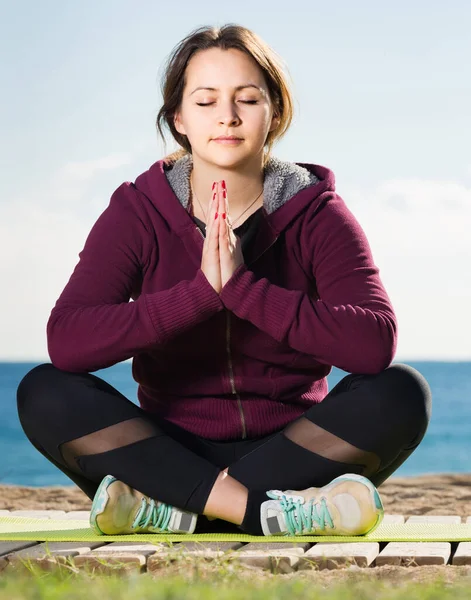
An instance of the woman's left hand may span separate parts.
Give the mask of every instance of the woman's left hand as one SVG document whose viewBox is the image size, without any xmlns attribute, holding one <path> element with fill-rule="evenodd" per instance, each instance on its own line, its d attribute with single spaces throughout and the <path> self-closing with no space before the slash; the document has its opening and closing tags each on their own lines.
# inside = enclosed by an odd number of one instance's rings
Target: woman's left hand
<svg viewBox="0 0 471 600">
<path fill-rule="evenodd" d="M 221 282 L 222 288 L 226 284 L 240 265 L 244 263 L 244 259 L 242 251 L 240 238 L 234 232 L 228 214 L 228 207 L 227 188 L 224 193 L 221 182 L 217 182 L 216 190 L 219 199 L 218 208 L 219 234 L 219 247 L 221 275 Z"/>
</svg>

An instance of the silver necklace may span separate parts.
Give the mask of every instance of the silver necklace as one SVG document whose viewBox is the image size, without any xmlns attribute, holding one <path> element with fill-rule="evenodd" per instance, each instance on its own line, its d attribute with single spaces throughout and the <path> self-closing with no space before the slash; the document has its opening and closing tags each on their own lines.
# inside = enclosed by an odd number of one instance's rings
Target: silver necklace
<svg viewBox="0 0 471 600">
<path fill-rule="evenodd" d="M 233 225 L 252 207 L 262 194 L 263 192 L 263 187 L 261 191 L 255 199 L 239 216 L 236 220 L 232 222 L 232 226 Z"/>
<path fill-rule="evenodd" d="M 263 187 L 261 191 L 252 203 L 233 221 L 232 222 L 232 226 L 252 207 L 261 195 L 263 192 Z M 190 185 L 192 193 L 192 194 L 196 199 L 200 206 L 202 213 L 205 217 L 205 221 L 207 222 L 207 216 L 204 211 L 200 201 L 199 200 L 195 193 L 192 185 L 190 181 Z"/>
</svg>

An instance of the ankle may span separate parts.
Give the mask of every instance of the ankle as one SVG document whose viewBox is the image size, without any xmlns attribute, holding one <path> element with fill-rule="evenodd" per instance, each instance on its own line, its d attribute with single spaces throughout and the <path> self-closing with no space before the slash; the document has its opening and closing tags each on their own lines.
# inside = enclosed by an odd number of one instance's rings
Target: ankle
<svg viewBox="0 0 471 600">
<path fill-rule="evenodd" d="M 240 526 L 246 512 L 248 492 L 247 488 L 237 480 L 228 475 L 227 468 L 220 472 L 214 484 L 203 511 L 203 515 L 222 519 Z"/>
<path fill-rule="evenodd" d="M 268 500 L 268 498 L 265 491 L 261 490 L 249 490 L 248 495 L 246 512 L 245 513 L 244 518 L 240 526 L 243 531 L 252 535 L 263 535 L 261 523 L 261 506 L 264 501 Z"/>
</svg>

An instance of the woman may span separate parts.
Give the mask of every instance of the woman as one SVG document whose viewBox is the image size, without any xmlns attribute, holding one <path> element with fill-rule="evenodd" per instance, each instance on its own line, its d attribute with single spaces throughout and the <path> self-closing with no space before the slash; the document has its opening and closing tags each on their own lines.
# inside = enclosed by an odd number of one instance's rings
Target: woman
<svg viewBox="0 0 471 600">
<path fill-rule="evenodd" d="M 175 48 L 166 68 L 158 127 L 166 124 L 182 150 L 155 163 L 134 182 L 121 185 L 92 229 L 73 274 L 52 311 L 47 328 L 51 363 L 38 366 L 26 375 L 18 389 L 19 417 L 31 443 L 93 499 L 90 524 L 98 533 L 111 534 L 147 531 L 194 532 L 199 514 L 202 527 L 219 518 L 253 535 L 334 534 L 363 534 L 378 526 L 384 512 L 377 489 L 404 461 L 423 439 L 430 416 L 430 391 L 424 378 L 408 365 L 391 364 L 396 348 L 397 321 L 360 225 L 335 191 L 334 174 L 323 166 L 282 161 L 271 155 L 272 146 L 288 129 L 292 119 L 292 99 L 285 74 L 275 53 L 249 29 L 229 24 L 221 28 L 204 27 L 194 31 Z M 132 357 L 140 408 L 109 385 L 90 373 Z M 350 373 L 328 393 L 326 377 L 333 365 Z"/>
</svg>

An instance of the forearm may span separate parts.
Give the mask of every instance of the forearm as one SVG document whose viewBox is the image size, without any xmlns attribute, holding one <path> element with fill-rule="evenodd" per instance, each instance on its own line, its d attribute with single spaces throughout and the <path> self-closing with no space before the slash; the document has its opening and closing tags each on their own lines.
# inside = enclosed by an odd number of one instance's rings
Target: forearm
<svg viewBox="0 0 471 600">
<path fill-rule="evenodd" d="M 395 352 L 397 327 L 395 317 L 388 301 L 379 292 L 377 298 L 369 300 L 367 307 L 348 304 L 336 305 L 309 297 L 306 293 L 295 290 L 288 290 L 270 283 L 266 278 L 258 279 L 244 266 L 239 268 L 221 294 L 221 299 L 226 307 L 240 318 L 249 321 L 262 331 L 270 335 L 279 342 L 286 343 L 294 349 L 310 355 L 319 362 L 336 366 L 349 372 L 373 373 L 380 371 L 390 364 Z"/>
<path fill-rule="evenodd" d="M 73 301 L 73 290 L 69 289 L 59 300 L 52 312 L 47 326 L 48 346 L 50 357 L 54 365 L 64 370 L 86 372 L 98 370 L 130 358 L 140 352 L 148 351 L 165 343 L 222 310 L 223 306 L 218 295 L 209 284 L 200 269 L 192 281 L 183 281 L 168 290 L 140 296 L 135 302 L 123 302 L 115 304 L 79 305 Z"/>
</svg>

